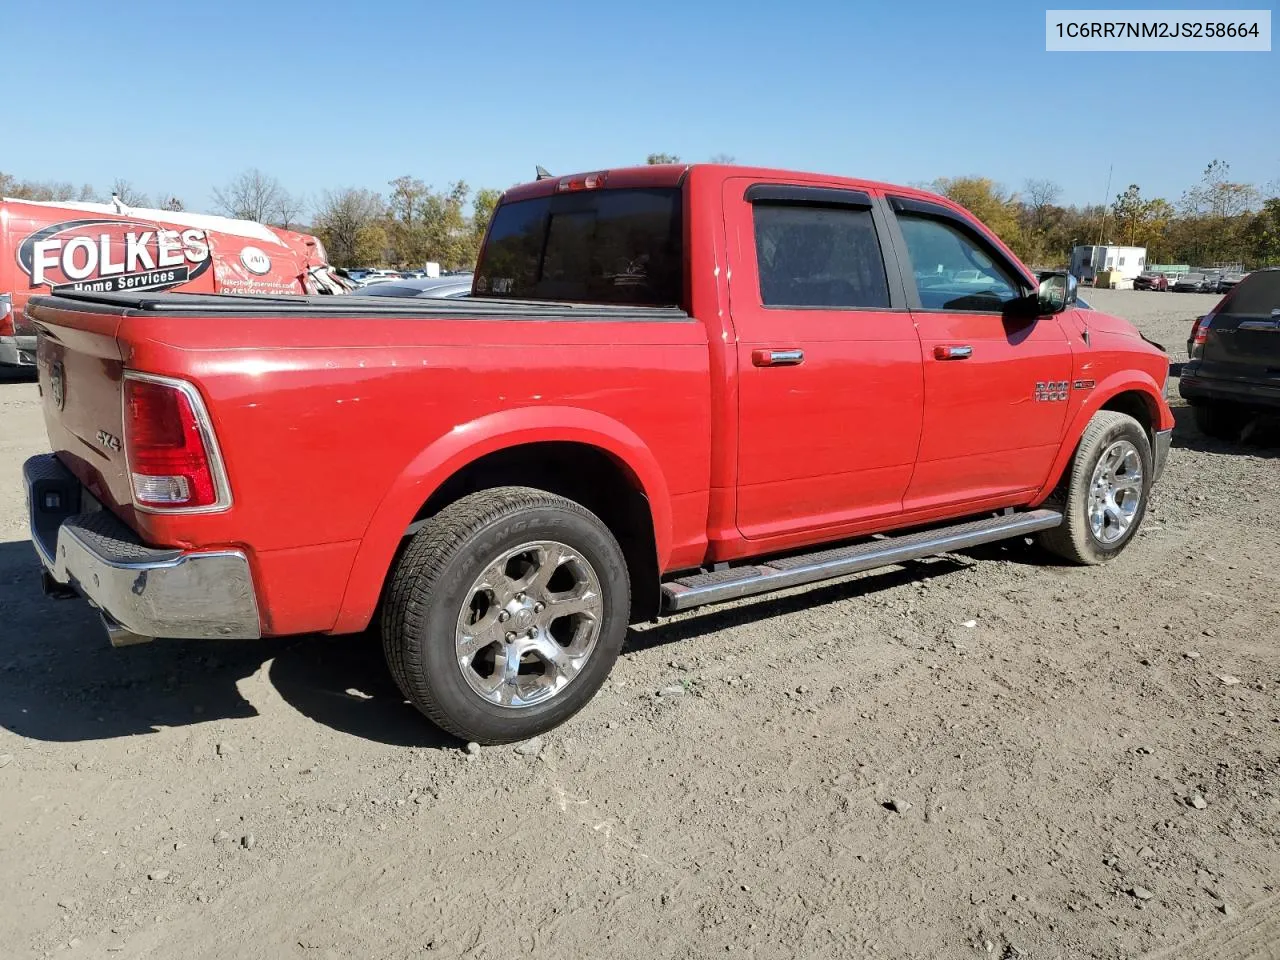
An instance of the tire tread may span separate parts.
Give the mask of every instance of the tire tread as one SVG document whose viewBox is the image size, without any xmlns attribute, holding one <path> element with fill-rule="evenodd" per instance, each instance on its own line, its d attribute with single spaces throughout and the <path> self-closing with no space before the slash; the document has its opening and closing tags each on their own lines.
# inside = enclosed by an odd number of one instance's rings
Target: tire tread
<svg viewBox="0 0 1280 960">
<path fill-rule="evenodd" d="M 393 678 L 404 695 L 433 723 L 460 738 L 469 739 L 468 731 L 459 726 L 430 692 L 421 646 L 412 640 L 421 634 L 430 602 L 446 566 L 476 533 L 497 520 L 530 509 L 553 508 L 577 514 L 598 526 L 612 538 L 612 534 L 594 514 L 581 505 L 561 496 L 530 487 L 505 486 L 486 489 L 456 500 L 429 519 L 413 536 L 393 571 L 385 599 L 381 628 L 384 655 Z M 622 610 L 629 609 L 629 595 L 623 598 Z"/>
<path fill-rule="evenodd" d="M 1052 553 L 1074 564 L 1089 565 L 1101 563 L 1119 550 L 1105 554 L 1098 549 L 1084 524 L 1076 522 L 1076 515 L 1082 508 L 1097 460 L 1097 448 L 1105 437 L 1117 428 L 1131 425 L 1145 438 L 1145 431 L 1137 421 L 1129 415 L 1115 411 L 1102 410 L 1095 413 L 1081 436 L 1069 468 L 1046 505 L 1062 510 L 1064 517 L 1063 524 L 1037 535 L 1040 545 Z M 1151 454 L 1148 440 L 1144 470 L 1147 477 L 1151 475 Z M 1120 550 L 1136 535 L 1136 530 L 1122 544 Z M 1145 502 L 1150 486 L 1148 482 L 1142 507 L 1145 513 Z"/>
</svg>

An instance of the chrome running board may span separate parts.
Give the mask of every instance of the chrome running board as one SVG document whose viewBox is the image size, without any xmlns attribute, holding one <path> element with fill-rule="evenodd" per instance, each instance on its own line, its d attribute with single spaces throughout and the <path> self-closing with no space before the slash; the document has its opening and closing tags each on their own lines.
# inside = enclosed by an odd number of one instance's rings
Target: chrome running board
<svg viewBox="0 0 1280 960">
<path fill-rule="evenodd" d="M 1059 511 L 1042 509 L 1027 512 L 1004 514 L 950 526 L 883 538 L 843 547 L 678 578 L 662 584 L 663 612 L 674 613 L 700 606 L 808 584 L 1023 535 L 1059 526 L 1063 519 Z"/>
</svg>

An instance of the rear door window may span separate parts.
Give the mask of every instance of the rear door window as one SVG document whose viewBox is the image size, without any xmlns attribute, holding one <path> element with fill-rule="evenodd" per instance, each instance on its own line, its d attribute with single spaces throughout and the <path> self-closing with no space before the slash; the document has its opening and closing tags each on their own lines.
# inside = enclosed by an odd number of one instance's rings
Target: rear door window
<svg viewBox="0 0 1280 960">
<path fill-rule="evenodd" d="M 474 291 L 477 296 L 619 304 L 678 306 L 683 303 L 682 196 L 679 187 L 582 191 L 501 204 L 497 209 L 476 272 Z"/>
<path fill-rule="evenodd" d="M 752 206 L 762 304 L 769 307 L 889 309 L 890 303 L 885 267 L 870 209 L 850 207 L 757 202 Z"/>
</svg>

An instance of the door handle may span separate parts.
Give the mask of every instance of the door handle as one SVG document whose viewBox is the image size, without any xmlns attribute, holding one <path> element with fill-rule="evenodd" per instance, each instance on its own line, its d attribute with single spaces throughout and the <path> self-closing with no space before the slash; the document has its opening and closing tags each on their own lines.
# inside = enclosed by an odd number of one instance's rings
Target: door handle
<svg viewBox="0 0 1280 960">
<path fill-rule="evenodd" d="M 973 349 L 970 345 L 938 345 L 934 347 L 934 357 L 938 360 L 963 360 L 971 357 Z"/>
<path fill-rule="evenodd" d="M 753 365 L 759 367 L 800 365 L 804 359 L 804 352 L 800 349 L 758 349 L 752 351 L 752 359 Z"/>
</svg>

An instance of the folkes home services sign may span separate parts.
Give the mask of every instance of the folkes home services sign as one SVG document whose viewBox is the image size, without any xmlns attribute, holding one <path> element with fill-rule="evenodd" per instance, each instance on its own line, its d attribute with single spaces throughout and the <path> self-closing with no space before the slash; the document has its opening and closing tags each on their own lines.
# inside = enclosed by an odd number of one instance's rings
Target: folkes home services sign
<svg viewBox="0 0 1280 960">
<path fill-rule="evenodd" d="M 31 288 L 49 287 L 55 293 L 72 291 L 115 292 L 167 289 L 200 276 L 211 266 L 211 249 L 206 231 L 195 228 L 179 230 L 148 226 L 135 221 L 101 218 L 62 221 L 48 226 L 28 236 L 18 247 L 18 264 L 30 279 Z"/>
</svg>

